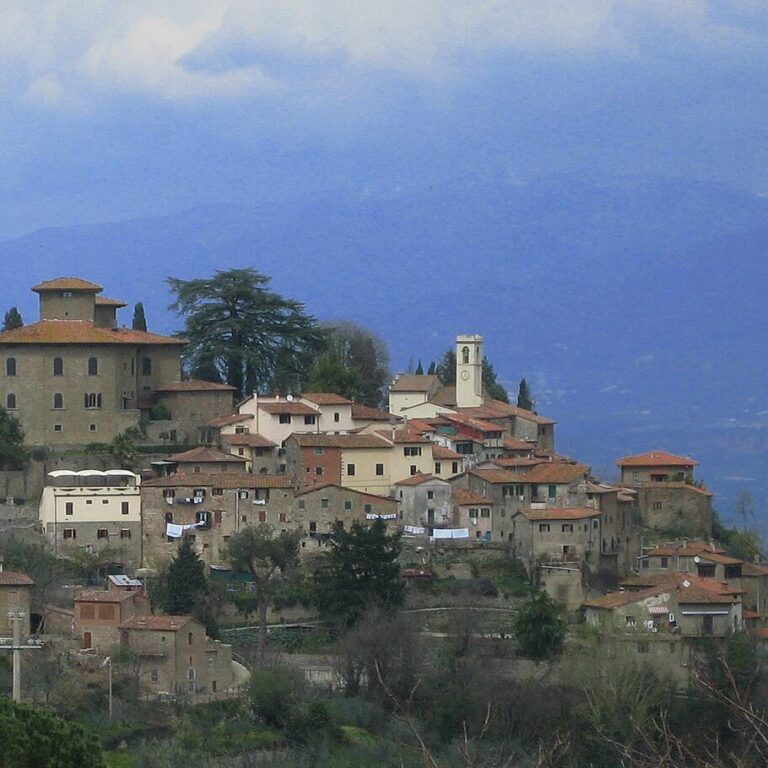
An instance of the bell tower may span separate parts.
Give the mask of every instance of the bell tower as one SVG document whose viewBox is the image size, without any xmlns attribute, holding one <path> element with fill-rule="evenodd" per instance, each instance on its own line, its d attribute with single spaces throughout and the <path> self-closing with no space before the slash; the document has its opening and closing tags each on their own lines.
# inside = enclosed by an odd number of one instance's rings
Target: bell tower
<svg viewBox="0 0 768 768">
<path fill-rule="evenodd" d="M 483 404 L 483 393 L 482 371 L 483 363 L 483 337 L 478 335 L 458 335 L 456 339 L 456 403 L 458 407 L 476 407 Z"/>
</svg>

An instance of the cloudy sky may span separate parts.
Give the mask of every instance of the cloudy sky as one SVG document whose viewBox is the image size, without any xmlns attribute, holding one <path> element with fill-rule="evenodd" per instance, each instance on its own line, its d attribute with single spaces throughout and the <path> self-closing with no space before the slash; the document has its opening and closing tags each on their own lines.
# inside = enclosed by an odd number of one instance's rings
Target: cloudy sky
<svg viewBox="0 0 768 768">
<path fill-rule="evenodd" d="M 600 176 L 656 174 L 718 181 L 760 192 L 768 191 L 767 145 L 768 4 L 763 0 L 430 0 L 130 0 L 4 0 L 0 5 L 0 237 L 16 236 L 39 227 L 172 212 L 201 202 L 244 202 L 317 194 L 386 194 L 410 186 L 497 175 L 519 182 L 560 172 Z"/>
</svg>

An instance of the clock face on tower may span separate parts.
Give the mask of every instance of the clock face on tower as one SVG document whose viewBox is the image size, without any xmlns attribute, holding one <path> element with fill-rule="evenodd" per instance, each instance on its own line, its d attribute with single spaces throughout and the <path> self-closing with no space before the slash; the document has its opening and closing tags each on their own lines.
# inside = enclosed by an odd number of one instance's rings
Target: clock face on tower
<svg viewBox="0 0 768 768">
<path fill-rule="evenodd" d="M 465 370 L 461 372 L 461 378 L 466 381 L 470 378 L 470 374 L 469 371 Z"/>
</svg>

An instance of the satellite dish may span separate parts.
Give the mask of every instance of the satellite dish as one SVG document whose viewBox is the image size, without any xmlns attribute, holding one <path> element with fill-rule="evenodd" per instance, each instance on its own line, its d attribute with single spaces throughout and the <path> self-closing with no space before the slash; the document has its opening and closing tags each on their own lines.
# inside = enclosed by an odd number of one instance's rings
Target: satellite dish
<svg viewBox="0 0 768 768">
<path fill-rule="evenodd" d="M 700 556 L 697 555 L 693 557 L 695 563 L 697 564 L 701 562 L 701 560 Z"/>
<path fill-rule="evenodd" d="M 690 581 L 687 580 L 687 579 L 682 582 L 682 586 L 686 588 L 690 587 L 691 585 Z"/>
<path fill-rule="evenodd" d="M 292 402 L 294 398 L 293 399 L 293 395 L 289 394 L 286 396 L 286 400 L 289 402 Z"/>
</svg>

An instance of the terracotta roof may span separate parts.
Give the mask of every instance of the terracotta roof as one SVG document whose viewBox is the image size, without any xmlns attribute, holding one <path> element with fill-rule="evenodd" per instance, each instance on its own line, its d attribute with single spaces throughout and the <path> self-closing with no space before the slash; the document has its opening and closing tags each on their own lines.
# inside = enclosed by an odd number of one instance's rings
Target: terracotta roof
<svg viewBox="0 0 768 768">
<path fill-rule="evenodd" d="M 250 414 L 244 414 L 234 413 L 215 418 L 204 425 L 207 427 L 219 428 L 244 421 L 254 419 L 254 416 Z"/>
<path fill-rule="evenodd" d="M 113 345 L 185 345 L 185 339 L 126 329 L 100 327 L 89 321 L 42 320 L 35 323 L 0 333 L 0 344 L 64 344 Z"/>
<path fill-rule="evenodd" d="M 520 510 L 521 514 L 530 521 L 553 520 L 574 520 L 585 519 L 593 517 L 599 517 L 602 513 L 598 510 L 585 507 L 575 507 L 571 508 L 554 508 L 524 509 Z"/>
<path fill-rule="evenodd" d="M 556 421 L 533 412 L 501 401 L 486 398 L 481 406 L 462 408 L 455 409 L 461 413 L 465 413 L 476 418 L 489 419 L 514 416 L 534 423 L 544 425 L 555 424 Z"/>
<path fill-rule="evenodd" d="M 458 506 L 477 506 L 481 505 L 486 506 L 492 506 L 492 501 L 488 498 L 472 492 L 464 490 L 455 490 L 453 493 L 453 499 Z"/>
<path fill-rule="evenodd" d="M 617 461 L 617 465 L 621 467 L 625 466 L 629 467 L 682 466 L 697 466 L 699 462 L 689 457 L 680 456 L 661 451 L 652 451 L 646 453 L 625 457 Z"/>
<path fill-rule="evenodd" d="M 291 477 L 287 475 L 254 474 L 245 472 L 235 473 L 197 473 L 177 474 L 165 477 L 153 478 L 142 483 L 141 488 L 175 488 L 179 487 L 194 488 L 205 488 L 212 487 L 225 489 L 284 488 L 293 488 L 293 482 Z"/>
<path fill-rule="evenodd" d="M 692 540 L 678 545 L 660 545 L 644 553 L 649 556 L 675 556 L 692 557 L 706 552 L 723 554 L 723 550 L 714 547 L 710 543 L 703 541 Z"/>
<path fill-rule="evenodd" d="M 339 395 L 332 393 L 303 393 L 301 397 L 318 405 L 351 405 L 352 401 Z"/>
<path fill-rule="evenodd" d="M 370 407 L 366 405 L 353 403 L 351 411 L 353 419 L 358 420 L 381 421 L 389 422 L 393 417 L 393 415 L 386 411 L 379 409 Z"/>
<path fill-rule="evenodd" d="M 119 308 L 126 307 L 127 303 L 123 301 L 100 296 L 95 297 L 95 305 L 98 307 L 112 307 Z"/>
<path fill-rule="evenodd" d="M 434 433 L 437 429 L 434 423 L 439 420 L 435 419 L 427 419 L 409 418 L 407 422 L 408 428 L 416 430 L 422 433 Z"/>
<path fill-rule="evenodd" d="M 278 402 L 263 402 L 259 401 L 258 407 L 265 412 L 274 415 L 286 414 L 295 415 L 312 415 L 319 416 L 319 411 L 303 403 L 296 401 L 282 400 Z"/>
<path fill-rule="evenodd" d="M 700 555 L 700 559 L 724 565 L 743 565 L 744 561 L 740 559 L 734 558 L 720 553 L 707 551 L 703 551 Z"/>
<path fill-rule="evenodd" d="M 503 457 L 501 458 L 493 459 L 492 462 L 496 466 L 504 468 L 513 468 L 522 467 L 526 468 L 541 464 L 546 462 L 546 460 L 541 458 L 515 457 Z"/>
<path fill-rule="evenodd" d="M 367 434 L 340 434 L 342 435 L 319 433 L 294 433 L 288 438 L 294 440 L 301 447 L 357 448 L 387 448 L 391 445 L 377 435 Z"/>
<path fill-rule="evenodd" d="M 378 430 L 377 434 L 383 437 L 387 440 L 396 444 L 404 444 L 419 443 L 423 444 L 432 442 L 430 440 L 414 430 L 400 428 L 393 431 Z"/>
<path fill-rule="evenodd" d="M 122 590 L 106 591 L 108 590 L 88 590 L 81 592 L 75 596 L 75 602 L 95 602 L 118 603 L 131 599 L 135 596 L 140 593 Z"/>
<path fill-rule="evenodd" d="M 278 445 L 257 433 L 244 433 L 226 434 L 221 435 L 222 441 L 230 445 L 237 446 L 247 446 L 253 448 L 274 448 Z"/>
<path fill-rule="evenodd" d="M 520 450 L 533 451 L 537 445 L 533 442 L 510 437 L 505 437 L 503 443 L 504 450 Z"/>
<path fill-rule="evenodd" d="M 664 482 L 647 484 L 643 487 L 647 489 L 657 487 L 665 489 L 680 489 L 707 496 L 713 496 L 712 492 L 702 487 L 681 481 L 666 481 Z"/>
<path fill-rule="evenodd" d="M 234 387 L 224 383 L 191 379 L 182 381 L 170 383 L 157 388 L 156 392 L 174 392 L 197 391 L 235 391 Z"/>
<path fill-rule="evenodd" d="M 751 610 L 747 609 L 743 609 L 742 614 L 742 618 L 745 620 L 755 620 L 760 619 L 761 615 L 756 611 Z"/>
<path fill-rule="evenodd" d="M 429 392 L 439 385 L 439 378 L 435 375 L 399 374 L 390 387 L 390 391 L 399 392 Z"/>
<path fill-rule="evenodd" d="M 34 581 L 27 575 L 19 572 L 4 570 L 0 572 L 0 586 L 30 586 L 34 585 Z"/>
<path fill-rule="evenodd" d="M 549 462 L 547 463 L 534 466 L 525 472 L 522 482 L 539 483 L 564 484 L 573 482 L 586 475 L 589 471 L 589 466 L 581 464 L 572 464 L 560 462 Z"/>
<path fill-rule="evenodd" d="M 147 615 L 143 616 L 135 615 L 119 625 L 119 629 L 134 630 L 161 631 L 176 631 L 181 629 L 189 622 L 193 620 L 193 617 L 186 615 Z"/>
<path fill-rule="evenodd" d="M 475 475 L 488 482 L 493 484 L 512 483 L 516 483 L 520 481 L 522 477 L 518 474 L 504 469 L 474 469 L 469 471 L 469 474 Z"/>
<path fill-rule="evenodd" d="M 444 413 L 441 417 L 451 422 L 483 432 L 503 432 L 503 427 L 497 424 L 479 419 L 474 418 L 468 415 L 461 413 Z"/>
<path fill-rule="evenodd" d="M 585 602 L 584 606 L 599 608 L 615 608 L 653 596 L 666 591 L 672 592 L 678 604 L 732 604 L 737 602 L 740 591 L 729 588 L 727 584 L 685 573 L 661 574 L 654 584 L 640 591 L 631 591 L 614 593 L 598 599 Z M 647 578 L 631 579 L 632 584 L 639 584 Z"/>
<path fill-rule="evenodd" d="M 406 486 L 417 486 L 427 482 L 436 480 L 443 483 L 447 482 L 430 474 L 418 473 L 407 477 L 394 483 L 395 485 Z"/>
<path fill-rule="evenodd" d="M 179 463 L 185 463 L 202 462 L 209 463 L 213 462 L 230 463 L 235 462 L 244 464 L 247 460 L 243 458 L 215 448 L 200 446 L 181 453 L 174 454 L 168 457 L 168 461 Z"/>
<path fill-rule="evenodd" d="M 454 460 L 463 459 L 462 455 L 448 448 L 438 444 L 433 444 L 432 452 L 434 460 L 446 460 L 444 459 Z"/>
<path fill-rule="evenodd" d="M 768 575 L 768 565 L 761 563 L 745 562 L 742 567 L 742 576 L 753 577 L 759 577 Z"/>
<path fill-rule="evenodd" d="M 102 286 L 76 277 L 61 277 L 52 280 L 44 281 L 34 286 L 31 290 L 35 292 L 54 291 L 85 291 L 97 293 L 103 290 Z"/>
<path fill-rule="evenodd" d="M 296 492 L 295 497 L 301 496 L 320 491 L 331 487 L 343 492 L 370 499 L 377 503 L 383 502 L 396 505 L 397 501 L 390 497 L 381 496 L 360 491 L 329 482 L 317 484 L 303 490 Z"/>
<path fill-rule="evenodd" d="M 625 591 L 621 591 L 610 593 L 602 597 L 589 600 L 582 603 L 586 607 L 608 610 L 617 608 L 655 596 L 670 589 L 670 586 L 654 586 L 644 590 L 631 592 Z"/>
<path fill-rule="evenodd" d="M 429 402 L 436 405 L 453 408 L 456 404 L 456 390 L 455 386 L 439 386 L 434 394 L 430 399 Z"/>
</svg>

